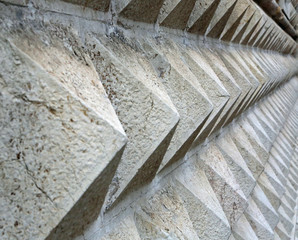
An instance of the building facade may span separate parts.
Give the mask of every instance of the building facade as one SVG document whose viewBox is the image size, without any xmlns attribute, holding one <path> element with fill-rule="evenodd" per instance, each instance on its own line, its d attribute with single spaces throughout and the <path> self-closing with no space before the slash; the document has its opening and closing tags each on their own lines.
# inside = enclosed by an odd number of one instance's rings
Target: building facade
<svg viewBox="0 0 298 240">
<path fill-rule="evenodd" d="M 0 0 L 0 165 L 0 239 L 96 240 L 101 239 L 211 239 L 215 240 L 254 239 L 298 239 L 298 149 L 297 144 L 298 116 L 297 1 L 236 0 Z"/>
</svg>

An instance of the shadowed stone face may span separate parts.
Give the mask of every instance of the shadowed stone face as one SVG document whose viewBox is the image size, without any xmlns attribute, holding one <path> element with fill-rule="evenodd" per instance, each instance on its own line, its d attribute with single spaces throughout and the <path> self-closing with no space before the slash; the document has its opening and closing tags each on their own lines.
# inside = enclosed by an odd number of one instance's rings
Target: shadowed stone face
<svg viewBox="0 0 298 240">
<path fill-rule="evenodd" d="M 92 9 L 101 11 L 106 12 L 109 10 L 110 2 L 110 0 L 64 0 L 62 1 L 68 2 L 79 5 L 83 6 L 85 8 L 92 8 Z"/>
</svg>

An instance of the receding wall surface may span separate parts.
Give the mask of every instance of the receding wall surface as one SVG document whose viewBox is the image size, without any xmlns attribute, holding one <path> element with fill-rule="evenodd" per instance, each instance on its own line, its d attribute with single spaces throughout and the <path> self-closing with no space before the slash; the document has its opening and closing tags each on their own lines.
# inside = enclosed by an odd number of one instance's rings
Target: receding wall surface
<svg viewBox="0 0 298 240">
<path fill-rule="evenodd" d="M 298 120 L 298 79 L 297 42 L 277 20 L 270 17 L 252 0 L 64 0 L 0 0 L 0 239 L 7 240 L 70 240 L 198 239 L 203 240 L 298 239 L 298 147 L 297 142 Z M 279 4 L 293 29 L 297 28 L 297 1 L 280 1 Z"/>
</svg>

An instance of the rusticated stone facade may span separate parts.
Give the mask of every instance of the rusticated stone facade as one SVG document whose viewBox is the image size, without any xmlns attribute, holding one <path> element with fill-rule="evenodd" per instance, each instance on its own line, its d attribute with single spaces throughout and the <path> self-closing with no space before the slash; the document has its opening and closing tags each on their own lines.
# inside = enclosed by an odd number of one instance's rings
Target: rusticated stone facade
<svg viewBox="0 0 298 240">
<path fill-rule="evenodd" d="M 203 240 L 298 239 L 298 149 L 297 142 L 298 120 L 298 77 L 297 44 L 293 38 L 297 29 L 297 1 L 280 1 L 279 5 L 290 26 L 291 34 L 278 19 L 269 17 L 253 0 L 64 0 L 0 0 L 0 211 L 0 239 L 96 240 L 101 239 L 198 239 Z"/>
</svg>

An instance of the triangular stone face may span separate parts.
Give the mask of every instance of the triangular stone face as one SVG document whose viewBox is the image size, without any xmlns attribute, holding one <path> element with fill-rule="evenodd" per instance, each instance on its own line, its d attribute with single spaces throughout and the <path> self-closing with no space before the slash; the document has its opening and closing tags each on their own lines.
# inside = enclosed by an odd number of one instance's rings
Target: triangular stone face
<svg viewBox="0 0 298 240">
<path fill-rule="evenodd" d="M 244 36 L 245 36 L 246 31 L 249 25 L 253 18 L 255 13 L 254 12 L 245 24 L 237 34 L 233 40 L 232 41 L 232 42 L 239 43 L 240 43 L 243 37 Z"/>
<path fill-rule="evenodd" d="M 247 240 L 245 239 L 257 240 L 258 238 L 255 233 L 251 226 L 247 220 L 244 214 L 240 218 L 237 223 L 233 228 L 233 232 L 235 239 L 240 240 Z"/>
<path fill-rule="evenodd" d="M 237 19 L 230 28 L 222 37 L 221 39 L 224 41 L 231 41 L 234 36 L 235 33 L 240 24 L 240 23 L 242 20 L 245 14 L 246 14 L 247 8 L 246 8 L 243 12 Z"/>
<path fill-rule="evenodd" d="M 174 185 L 177 186 L 181 197 L 187 210 L 191 220 L 199 238 L 200 239 L 207 239 L 220 238 L 227 239 L 230 234 L 230 229 L 228 221 L 215 194 L 212 189 L 208 180 L 203 170 L 202 171 L 197 163 L 195 163 L 191 166 L 186 168 L 181 172 L 177 173 L 177 183 Z"/>
<path fill-rule="evenodd" d="M 219 38 L 226 25 L 226 23 L 231 15 L 236 5 L 237 1 L 235 1 L 235 3 L 230 7 L 229 8 L 222 17 L 214 26 L 209 32 L 207 35 L 208 37 L 215 38 Z"/>
<path fill-rule="evenodd" d="M 165 238 L 169 237 L 177 239 L 182 238 L 193 239 L 197 239 L 198 237 L 194 229 L 191 221 L 188 215 L 187 210 L 182 199 L 177 191 L 176 187 L 174 187 L 169 185 L 157 192 L 152 196 L 147 198 L 146 201 L 141 203 L 136 215 L 136 225 L 139 231 L 140 235 L 142 239 L 147 238 Z M 153 232 L 151 228 L 155 229 Z"/>
<path fill-rule="evenodd" d="M 153 23 L 157 20 L 159 12 L 164 0 L 130 0 L 126 0 L 122 2 L 118 0 L 116 2 L 119 6 L 119 15 L 124 18 L 130 19 L 136 21 L 146 22 L 149 23 Z M 126 3 L 125 7 L 123 7 L 124 3 L 125 1 Z"/>
<path fill-rule="evenodd" d="M 252 199 L 250 200 L 249 201 L 249 205 L 247 209 L 246 210 L 245 215 L 247 219 L 255 233 L 259 240 L 260 239 L 272 239 L 274 238 L 274 234 L 272 230 L 268 224 L 264 217 L 255 203 Z"/>
<path fill-rule="evenodd" d="M 200 35 L 205 35 L 205 34 L 212 19 L 220 3 L 220 0 L 214 0 L 208 7 L 204 12 L 199 15 L 200 17 L 196 20 L 192 22 L 191 23 L 189 26 L 189 32 L 194 33 L 196 33 Z M 200 8 L 200 6 L 196 6 L 199 8 Z M 196 14 L 195 16 L 197 16 Z M 192 17 L 191 15 L 190 17 Z"/>
<path fill-rule="evenodd" d="M 245 209 L 247 205 L 247 201 L 241 189 L 224 159 L 224 157 L 213 142 L 208 149 L 204 150 L 199 154 L 199 158 L 204 169 L 207 177 L 228 219 L 230 224 L 233 225 L 238 219 L 241 215 Z M 232 199 L 229 201 L 221 201 L 226 198 Z"/>
<path fill-rule="evenodd" d="M 261 22 L 261 18 L 259 18 L 256 23 L 252 23 L 254 24 L 252 29 L 249 31 L 245 37 L 241 42 L 241 44 L 248 44 L 249 41 L 253 34 L 257 28 L 260 22 Z"/>
<path fill-rule="evenodd" d="M 185 29 L 191 13 L 195 4 L 196 0 L 181 0 L 175 7 L 160 24 L 162 26 L 168 27 L 170 28 Z"/>
<path fill-rule="evenodd" d="M 99 238 L 102 240 L 112 240 L 125 239 L 140 240 L 142 239 L 136 226 L 136 221 L 135 219 L 136 217 L 130 215 L 125 218 L 114 226 L 113 226 L 112 230 L 108 232 L 101 237 Z"/>
<path fill-rule="evenodd" d="M 160 81 L 157 77 L 153 68 L 148 64 L 150 64 L 143 56 L 142 61 L 135 62 L 134 67 L 127 65 L 128 61 L 119 61 L 122 59 L 128 59 L 135 61 L 133 56 L 139 54 L 127 44 L 122 43 L 117 37 L 112 38 L 100 37 L 94 37 L 89 39 L 89 43 L 96 47 L 94 50 L 101 57 L 93 59 L 97 71 L 101 73 L 103 83 L 114 106 L 117 110 L 118 116 L 125 129 L 129 139 L 129 143 L 123 154 L 122 160 L 117 170 L 114 180 L 116 184 L 117 193 L 111 194 L 114 190 L 110 190 L 110 205 L 123 191 L 123 195 L 130 188 L 136 188 L 146 182 L 150 182 L 154 177 L 157 171 L 172 137 L 175 128 L 179 118 L 177 111 L 163 88 L 157 88 L 155 84 Z M 156 143 L 147 144 L 154 135 L 154 132 L 149 130 L 154 126 L 154 119 L 158 118 L 156 114 L 169 112 L 168 117 L 164 116 L 166 121 L 169 120 L 164 129 L 163 134 L 155 131 L 160 137 L 160 141 L 153 140 Z M 146 66 L 148 70 L 147 75 L 138 70 Z M 135 121 L 130 122 L 130 111 L 135 117 Z M 142 99 L 137 100 L 138 94 Z M 127 91 L 122 91 L 124 86 Z M 133 95 L 129 92 L 137 92 Z M 103 56 L 105 59 L 104 63 L 102 60 Z M 131 103 L 127 105 L 127 100 Z M 149 113 L 147 109 L 151 109 Z M 139 149 L 138 151 L 132 149 Z M 146 170 L 151 169 L 151 171 Z"/>
<path fill-rule="evenodd" d="M 229 135 L 226 135 L 216 141 L 216 143 L 219 147 L 224 158 L 227 162 L 230 168 L 242 190 L 246 197 L 250 197 L 249 196 L 254 188 L 255 184 L 255 180 L 251 172 L 248 168 L 244 160 L 241 155 L 238 151 L 237 147 L 232 140 Z"/>
</svg>

